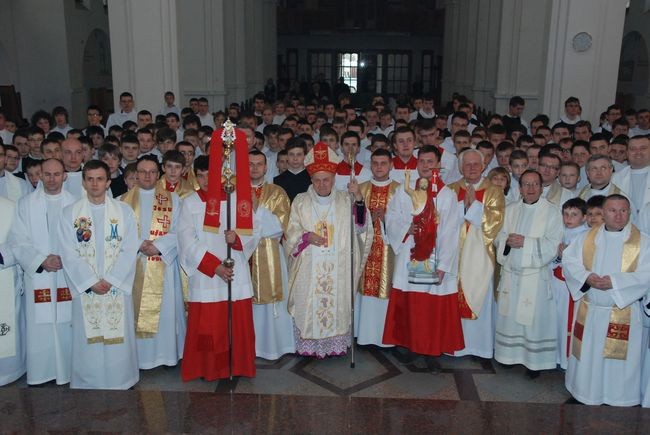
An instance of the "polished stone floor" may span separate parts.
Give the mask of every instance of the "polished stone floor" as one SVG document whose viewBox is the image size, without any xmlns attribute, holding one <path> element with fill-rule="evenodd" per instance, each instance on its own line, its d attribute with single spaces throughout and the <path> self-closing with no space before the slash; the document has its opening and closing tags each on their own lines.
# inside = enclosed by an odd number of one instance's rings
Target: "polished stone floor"
<svg viewBox="0 0 650 435">
<path fill-rule="evenodd" d="M 0 390 L 0 432 L 183 432 L 208 431 L 240 433 L 262 432 L 289 433 L 433 433 L 650 433 L 650 410 L 638 408 L 594 407 L 572 404 L 564 386 L 564 374 L 559 371 L 542 372 L 536 380 L 528 378 L 523 367 L 505 368 L 493 361 L 470 358 L 440 357 L 432 371 L 421 359 L 411 364 L 400 364 L 389 352 L 373 347 L 357 349 L 355 368 L 350 368 L 350 357 L 339 357 L 320 360 L 291 356 L 286 356 L 275 362 L 257 360 L 257 377 L 214 382 L 196 381 L 184 383 L 180 380 L 179 367 L 141 371 L 141 380 L 132 391 L 74 391 L 65 386 L 47 384 L 41 388 L 27 388 L 24 378 Z"/>
</svg>

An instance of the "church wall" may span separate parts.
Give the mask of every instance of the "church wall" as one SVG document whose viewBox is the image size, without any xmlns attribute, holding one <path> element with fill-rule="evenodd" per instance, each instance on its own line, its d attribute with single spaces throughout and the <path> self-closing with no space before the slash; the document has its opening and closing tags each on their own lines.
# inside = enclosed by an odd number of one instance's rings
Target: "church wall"
<svg viewBox="0 0 650 435">
<path fill-rule="evenodd" d="M 90 104 L 89 93 L 89 88 L 105 87 L 110 89 L 112 85 L 110 73 L 110 46 L 106 48 L 108 52 L 103 55 L 108 57 L 108 72 L 103 74 L 97 73 L 90 76 L 85 76 L 84 69 L 84 53 L 93 30 L 97 29 L 109 35 L 108 15 L 101 1 L 97 0 L 88 2 L 89 9 L 76 9 L 74 0 L 64 0 L 64 4 L 67 44 L 70 76 L 71 105 L 67 107 L 71 115 L 71 124 L 77 126 L 85 126 L 87 120 L 85 115 L 86 107 Z M 90 52 L 90 56 L 97 57 L 103 54 L 96 52 Z"/>
<path fill-rule="evenodd" d="M 539 113 L 547 113 L 553 121 L 562 114 L 564 100 L 573 94 L 583 102 L 583 118 L 596 120 L 601 110 L 614 101 L 624 13 L 626 1 L 620 0 L 482 0 L 469 3 L 464 0 L 447 0 L 443 62 L 443 99 L 449 99 L 453 92 L 462 92 L 484 109 L 506 114 L 510 97 L 520 95 L 527 101 L 523 118 L 530 119 Z M 594 41 L 588 50 L 579 53 L 573 47 L 573 37 L 580 32 L 588 32 Z M 646 20 L 645 31 L 650 31 Z"/>
<path fill-rule="evenodd" d="M 56 105 L 70 106 L 70 96 L 71 90 L 69 72 L 67 45 L 63 0 L 53 0 L 45 2 L 34 0 L 4 0 L 0 17 L 0 43 L 4 48 L 3 52 L 11 66 L 7 67 L 4 73 L 6 77 L 1 84 L 13 84 L 21 95 L 24 118 L 28 118 L 37 110 L 42 109 L 50 111 Z"/>
<path fill-rule="evenodd" d="M 267 77 L 275 76 L 275 57 L 276 47 L 272 45 L 275 38 L 275 4 L 266 0 L 246 0 L 234 2 L 218 0 L 184 0 L 177 5 L 180 92 L 182 105 L 186 105 L 191 97 L 207 97 L 211 111 L 223 110 L 230 102 L 240 102 L 252 97 L 257 91 L 261 90 Z"/>
<path fill-rule="evenodd" d="M 14 15 L 12 2 L 7 2 L 2 14 L 0 14 L 0 85 L 10 85 L 19 86 L 19 76 L 18 71 L 16 46 L 15 37 Z"/>
</svg>

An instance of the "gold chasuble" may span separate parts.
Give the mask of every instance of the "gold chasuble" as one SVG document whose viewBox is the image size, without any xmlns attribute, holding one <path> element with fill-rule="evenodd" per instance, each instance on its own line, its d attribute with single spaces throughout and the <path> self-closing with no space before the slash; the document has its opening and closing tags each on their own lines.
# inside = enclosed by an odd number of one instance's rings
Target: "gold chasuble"
<svg viewBox="0 0 650 435">
<path fill-rule="evenodd" d="M 612 306 L 603 353 L 603 358 L 625 360 L 627 355 L 631 316 L 631 305 L 621 309 Z M 621 261 L 621 272 L 628 273 L 634 272 L 637 268 L 640 252 L 641 233 L 636 226 L 631 225 L 630 235 L 623 245 L 623 255 Z M 589 301 L 586 294 L 579 307 L 574 328 L 572 354 L 580 361 L 583 334 L 589 306 Z M 602 224 L 591 229 L 587 235 L 583 245 L 583 264 L 586 270 L 592 271 L 593 263 L 596 251 L 595 239 Z"/>
<path fill-rule="evenodd" d="M 362 295 L 375 297 L 383 299 L 387 299 L 392 286 L 392 276 L 394 268 L 394 252 L 384 240 L 382 233 L 383 222 L 378 219 L 373 219 L 373 227 L 374 231 L 371 249 L 361 278 L 359 290 Z M 386 211 L 387 205 L 400 184 L 390 180 L 385 183 L 371 181 L 363 182 L 359 187 L 365 203 L 371 214 L 377 210 Z"/>
<path fill-rule="evenodd" d="M 158 329 L 163 292 L 165 269 L 165 264 L 160 256 L 150 256 L 145 259 L 139 258 L 136 263 L 136 271 L 132 295 L 133 299 L 136 329 L 136 337 L 141 338 L 151 338 L 157 333 Z M 171 226 L 173 206 L 172 193 L 165 189 L 165 180 L 161 178 L 157 183 L 155 188 L 151 223 L 149 234 L 149 240 L 154 240 L 168 233 Z M 122 196 L 122 201 L 130 205 L 134 211 L 139 235 L 140 233 L 140 188 L 136 186 Z"/>
<path fill-rule="evenodd" d="M 481 218 L 481 227 L 477 228 L 466 221 L 460 226 L 459 243 L 459 252 L 458 293 L 460 313 L 462 318 L 476 320 L 492 281 L 495 268 L 495 249 L 493 243 L 503 224 L 505 211 L 505 199 L 501 188 L 492 184 L 488 179 L 483 179 L 479 186 L 475 188 L 476 200 L 483 204 L 483 214 Z M 464 179 L 462 179 L 447 186 L 456 193 L 459 202 L 463 202 L 468 188 Z"/>
<path fill-rule="evenodd" d="M 253 291 L 253 304 L 267 304 L 281 301 L 283 297 L 282 268 L 281 270 L 279 238 L 263 237 L 250 258 L 250 262 Z M 271 184 L 264 183 L 259 187 L 253 188 L 253 194 L 257 197 L 258 205 L 270 211 L 279 219 L 283 232 L 286 233 L 291 206 L 287 195 L 281 187 Z"/>
</svg>

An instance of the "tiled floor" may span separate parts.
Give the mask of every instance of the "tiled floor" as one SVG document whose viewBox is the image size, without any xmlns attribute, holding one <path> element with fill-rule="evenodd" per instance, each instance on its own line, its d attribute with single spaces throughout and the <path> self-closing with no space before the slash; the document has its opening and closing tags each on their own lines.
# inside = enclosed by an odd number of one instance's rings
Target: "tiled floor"
<svg viewBox="0 0 650 435">
<path fill-rule="evenodd" d="M 523 367 L 505 368 L 495 362 L 468 357 L 456 358 L 445 356 L 438 359 L 436 372 L 431 372 L 421 359 L 407 365 L 400 364 L 389 352 L 373 347 L 357 349 L 355 368 L 350 368 L 350 357 L 339 357 L 320 360 L 291 356 L 286 356 L 275 362 L 257 360 L 257 377 L 214 382 L 197 381 L 182 383 L 178 367 L 141 371 L 141 379 L 133 391 L 119 392 L 70 390 L 67 386 L 46 385 L 42 388 L 26 388 L 24 378 L 0 390 L 0 431 L 118 431 L 173 432 L 202 431 L 310 433 L 353 432 L 430 432 L 471 433 L 490 432 L 503 433 L 560 432 L 645 433 L 650 421 L 650 410 L 637 408 L 592 407 L 564 404 L 570 397 L 564 387 L 564 374 L 559 371 L 544 372 L 535 380 L 528 378 Z"/>
</svg>

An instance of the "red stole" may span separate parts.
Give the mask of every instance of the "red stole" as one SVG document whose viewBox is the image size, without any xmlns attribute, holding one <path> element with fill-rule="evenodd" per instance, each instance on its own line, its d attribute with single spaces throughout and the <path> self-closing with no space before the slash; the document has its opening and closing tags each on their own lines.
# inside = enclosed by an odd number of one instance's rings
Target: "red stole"
<svg viewBox="0 0 650 435">
<path fill-rule="evenodd" d="M 234 141 L 236 184 L 235 185 L 236 199 L 236 218 L 234 230 L 241 235 L 251 235 L 253 223 L 252 193 L 250 187 L 250 176 L 248 164 L 248 146 L 244 132 L 239 129 L 233 129 L 234 137 L 230 138 Z M 222 175 L 223 159 L 222 152 L 224 144 L 224 128 L 220 128 L 213 133 L 210 145 L 211 152 L 209 156 L 209 163 L 210 169 L 208 177 L 208 188 L 205 214 L 204 219 L 204 230 L 218 233 L 221 225 L 220 216 L 220 202 L 223 193 L 222 184 Z"/>
</svg>

